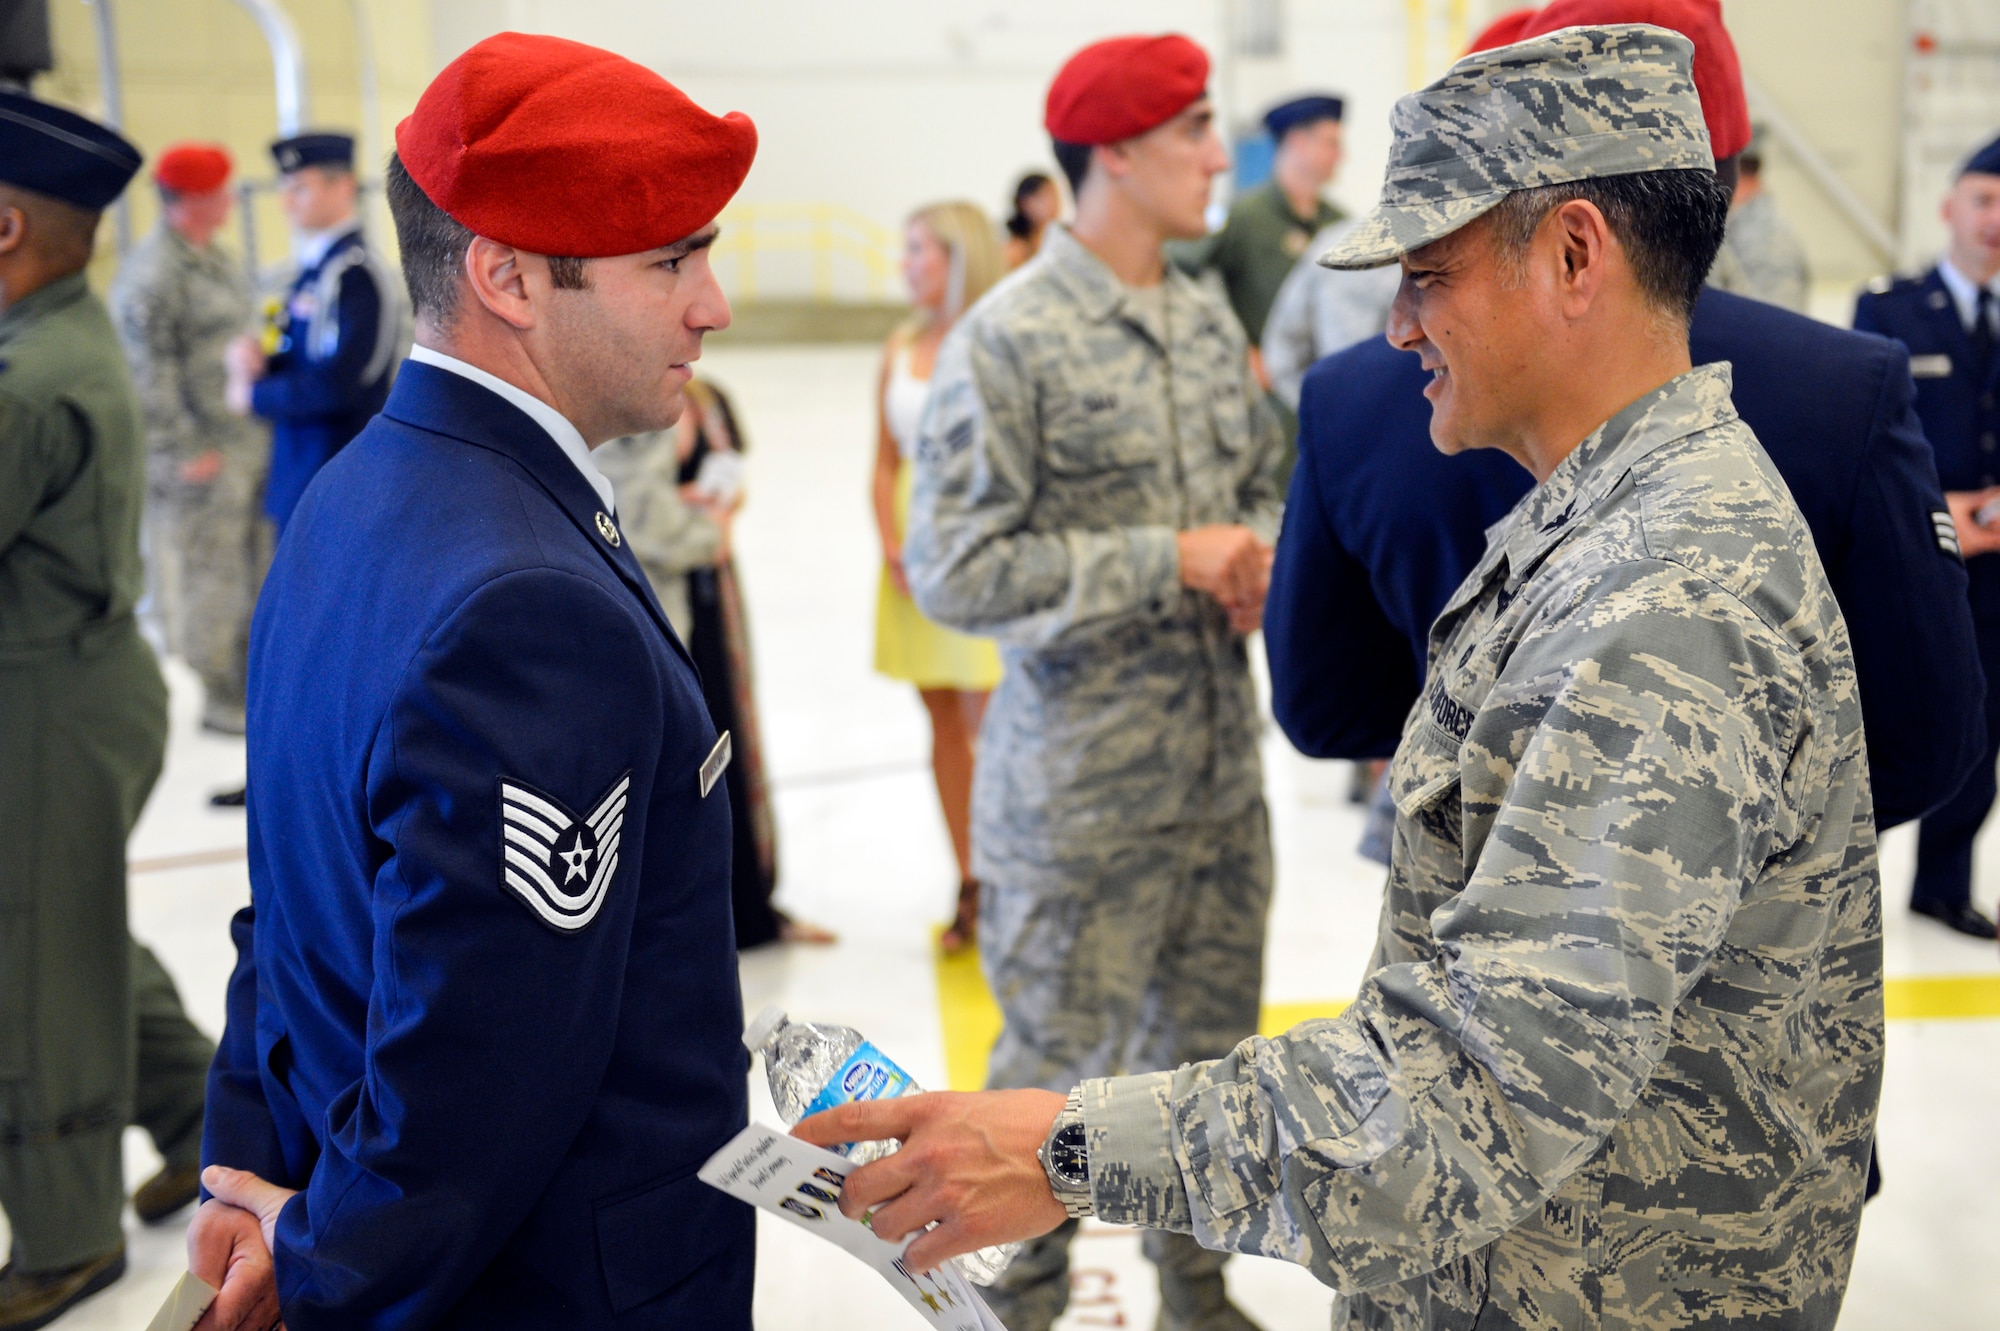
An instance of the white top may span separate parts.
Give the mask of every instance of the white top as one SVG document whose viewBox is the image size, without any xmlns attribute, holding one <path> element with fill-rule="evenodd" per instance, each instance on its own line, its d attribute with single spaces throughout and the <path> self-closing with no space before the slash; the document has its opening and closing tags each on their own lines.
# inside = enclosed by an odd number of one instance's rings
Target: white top
<svg viewBox="0 0 2000 1331">
<path fill-rule="evenodd" d="M 520 409 L 544 429 L 601 498 L 607 514 L 616 515 L 613 485 L 597 468 L 580 433 L 565 417 L 540 399 L 486 371 L 444 353 L 420 345 L 412 347 L 407 359 L 454 373 L 486 388 Z"/>
<path fill-rule="evenodd" d="M 908 462 L 914 458 L 921 423 L 929 392 L 929 380 L 916 377 L 912 371 L 910 348 L 905 345 L 898 349 L 893 358 L 883 406 L 885 421 L 903 459 Z"/>
<path fill-rule="evenodd" d="M 1976 318 L 1979 286 L 1953 266 L 1948 257 L 1939 260 L 1938 273 L 1956 305 L 1962 326 L 1969 332 L 1973 330 Z M 1994 294 L 1995 300 L 1989 307 L 1996 311 L 1994 318 L 2000 321 L 2000 273 L 1985 284 L 1987 289 Z"/>
</svg>

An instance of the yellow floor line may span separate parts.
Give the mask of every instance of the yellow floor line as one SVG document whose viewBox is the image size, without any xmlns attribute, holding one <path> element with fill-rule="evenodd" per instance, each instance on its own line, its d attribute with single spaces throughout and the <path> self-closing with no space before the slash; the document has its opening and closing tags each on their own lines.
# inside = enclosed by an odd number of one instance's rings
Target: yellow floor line
<svg viewBox="0 0 2000 1331">
<path fill-rule="evenodd" d="M 1002 1018 L 984 979 L 976 953 L 970 949 L 955 956 L 938 956 L 936 973 L 950 1089 L 963 1091 L 978 1090 L 984 1083 L 988 1056 L 1001 1030 Z M 2000 972 L 1975 975 L 1936 975 L 1893 978 L 1885 984 L 1885 1007 L 1889 1020 L 1971 1020 L 2000 1018 Z M 1349 999 L 1267 1004 L 1261 1014 L 1260 1033 L 1272 1036 L 1306 1020 L 1337 1016 L 1348 1004 Z"/>
</svg>

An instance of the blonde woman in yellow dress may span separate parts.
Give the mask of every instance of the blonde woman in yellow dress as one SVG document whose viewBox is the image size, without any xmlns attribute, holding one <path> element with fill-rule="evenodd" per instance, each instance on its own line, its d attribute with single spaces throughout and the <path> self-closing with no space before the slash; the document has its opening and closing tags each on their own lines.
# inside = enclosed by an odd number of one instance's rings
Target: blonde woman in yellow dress
<svg viewBox="0 0 2000 1331">
<path fill-rule="evenodd" d="M 907 222 L 902 267 L 916 313 L 887 340 L 879 387 L 878 449 L 872 496 L 885 560 L 877 607 L 876 670 L 915 685 L 931 719 L 935 782 L 962 881 L 954 919 L 940 940 L 945 951 L 961 951 L 975 940 L 979 887 L 971 872 L 969 813 L 976 737 L 988 695 L 1001 676 L 998 652 L 992 641 L 965 636 L 926 620 L 910 598 L 900 558 L 912 484 L 911 460 L 938 347 L 955 320 L 1004 273 L 1004 261 L 995 226 L 975 204 L 954 201 L 920 209 Z"/>
</svg>

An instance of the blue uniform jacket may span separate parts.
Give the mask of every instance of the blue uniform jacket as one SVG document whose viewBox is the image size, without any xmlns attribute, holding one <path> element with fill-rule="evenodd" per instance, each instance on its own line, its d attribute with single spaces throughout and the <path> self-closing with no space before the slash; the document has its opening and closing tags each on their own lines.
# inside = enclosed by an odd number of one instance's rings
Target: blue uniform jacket
<svg viewBox="0 0 2000 1331">
<path fill-rule="evenodd" d="M 1984 383 L 1976 381 L 1970 337 L 1935 267 L 1921 278 L 1897 278 L 1884 289 L 1864 291 L 1856 301 L 1855 329 L 1891 337 L 1907 347 L 1916 384 L 1916 409 L 1935 456 L 1937 469 L 1944 491 L 1966 491 L 2000 484 L 2000 356 L 1996 356 Z M 1984 621 L 2000 620 L 2000 555 L 1988 554 L 1969 559 L 1970 593 L 1975 616 Z"/>
<path fill-rule="evenodd" d="M 753 1212 L 694 1178 L 695 1169 L 747 1121 L 747 1073 L 730 908 L 730 812 L 722 782 L 704 797 L 697 777 L 717 740 L 693 668 L 594 491 L 541 428 L 491 391 L 436 367 L 408 363 L 383 414 L 330 464 L 300 505 L 262 591 L 251 645 L 248 797 L 251 905 L 236 918 L 226 1031 L 210 1077 L 204 1157 L 300 1189 L 279 1220 L 275 1266 L 289 1328 L 747 1328 L 754 1258 Z"/>
<path fill-rule="evenodd" d="M 1879 823 L 1885 827 L 1914 818 L 1951 796 L 1980 754 L 1984 693 L 1966 599 L 1966 570 L 1938 536 L 1944 505 L 1932 457 L 1915 414 L 1906 354 L 1893 343 L 1848 333 L 1763 303 L 1706 288 L 1697 305 L 1691 337 L 1694 363 L 1733 362 L 1735 404 L 1786 481 L 1809 526 L 1851 633 Z M 1480 451 L 1447 458 L 1430 443 L 1426 375 L 1415 356 L 1374 339 L 1320 361 L 1304 380 L 1299 451 L 1264 618 L 1276 718 L 1296 747 L 1313 757 L 1369 758 L 1393 753 L 1407 710 L 1420 694 L 1429 626 L 1484 549 L 1483 528 L 1507 513 L 1533 480 L 1506 455 Z"/>
<path fill-rule="evenodd" d="M 254 413 L 273 422 L 272 456 L 265 496 L 265 512 L 282 528 L 315 473 L 383 408 L 398 348 L 399 318 L 394 283 L 365 246 L 358 228 L 336 240 L 318 262 L 301 270 L 289 289 L 280 322 L 280 344 L 267 365 L 267 374 L 253 386 Z"/>
</svg>

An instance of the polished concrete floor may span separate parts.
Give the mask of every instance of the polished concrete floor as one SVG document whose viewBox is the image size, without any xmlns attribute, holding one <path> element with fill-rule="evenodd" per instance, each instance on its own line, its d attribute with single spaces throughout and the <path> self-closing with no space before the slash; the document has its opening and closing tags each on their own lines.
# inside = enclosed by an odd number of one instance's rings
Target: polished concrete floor
<svg viewBox="0 0 2000 1331">
<path fill-rule="evenodd" d="M 745 1007 L 778 1000 L 798 1014 L 856 1025 L 931 1087 L 949 1084 L 948 1042 L 968 1039 L 965 1019 L 947 1016 L 930 938 L 948 911 L 954 875 L 927 774 L 924 715 L 911 692 L 870 673 L 876 555 L 867 503 L 874 359 L 864 350 L 749 348 L 713 352 L 705 367 L 736 395 L 750 439 L 751 502 L 739 526 L 739 562 L 752 608 L 769 767 L 774 776 L 783 874 L 780 901 L 796 915 L 835 928 L 842 942 L 831 948 L 770 949 L 744 958 Z M 1895 1020 L 1880 1138 L 1888 1190 L 1868 1209 L 1841 1331 L 1992 1331 L 2000 1312 L 2000 1018 L 1992 1016 Z M 247 895 L 241 815 L 207 809 L 206 793 L 241 777 L 242 745 L 198 732 L 195 685 L 174 663 L 174 729 L 166 771 L 132 844 L 132 928 L 161 953 L 199 1024 L 219 1031 L 231 953 L 224 925 Z M 1344 800 L 1347 767 L 1303 761 L 1273 734 L 1265 747 L 1279 871 L 1265 978 L 1270 1005 L 1319 1005 L 1350 995 L 1371 943 L 1381 872 L 1353 853 L 1360 817 Z M 920 1324 L 875 1277 L 792 1228 L 770 1223 L 762 1231 L 756 1319 L 760 1328 L 841 1331 Z M 1994 1012 L 2000 953 L 1908 916 L 1900 907 L 1912 857 L 1907 831 L 1885 841 L 1889 974 L 1912 980 L 1911 1010 Z M 1154 1298 L 1132 1234 L 1098 1227 L 1079 1240 L 1071 1327 L 1150 1327 Z M 151 1230 L 128 1224 L 133 1273 L 56 1324 L 66 1331 L 143 1327 L 183 1264 L 180 1222 Z M 1230 1276 L 1241 1302 L 1270 1331 L 1325 1327 L 1330 1294 L 1299 1268 L 1244 1258 Z M 1980 864 L 1980 899 L 1990 907 L 2000 889 L 2000 863 L 1990 842 Z M 142 1179 L 156 1163 L 142 1134 L 129 1134 L 128 1176 Z M 754 1113 L 775 1119 L 760 1089 Z"/>
</svg>

